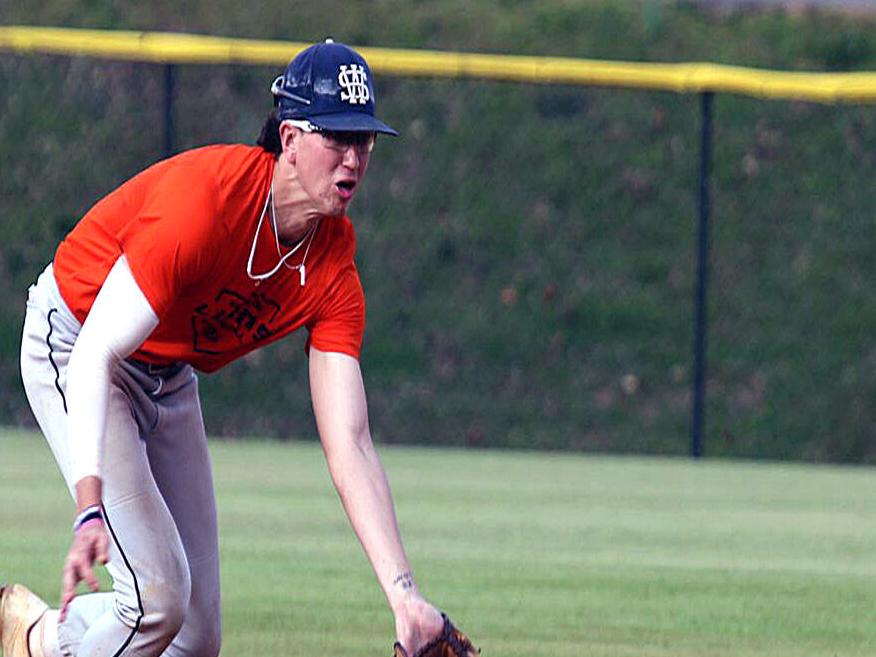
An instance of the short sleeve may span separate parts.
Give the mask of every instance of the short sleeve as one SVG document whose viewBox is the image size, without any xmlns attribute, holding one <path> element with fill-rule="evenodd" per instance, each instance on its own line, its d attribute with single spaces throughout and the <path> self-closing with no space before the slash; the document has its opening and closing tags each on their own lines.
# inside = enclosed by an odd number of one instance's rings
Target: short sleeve
<svg viewBox="0 0 876 657">
<path fill-rule="evenodd" d="M 120 235 L 121 248 L 127 258 L 132 274 L 158 317 L 163 317 L 170 306 L 185 288 L 208 274 L 217 257 L 223 236 L 216 206 L 218 196 L 213 181 L 189 167 L 180 167 L 171 170 L 151 188 L 139 213 L 125 226 Z"/>
<path fill-rule="evenodd" d="M 359 276 L 354 264 L 349 264 L 340 271 L 326 295 L 326 299 L 315 321 L 308 326 L 309 336 L 305 347 L 306 351 L 312 346 L 322 351 L 343 353 L 359 359 L 365 326 L 365 299 Z"/>
</svg>

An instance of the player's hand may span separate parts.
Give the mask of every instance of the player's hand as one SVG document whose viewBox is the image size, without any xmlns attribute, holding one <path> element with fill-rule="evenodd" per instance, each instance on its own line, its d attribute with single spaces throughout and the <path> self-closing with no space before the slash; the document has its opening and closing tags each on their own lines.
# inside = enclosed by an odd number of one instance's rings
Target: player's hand
<svg viewBox="0 0 876 657">
<path fill-rule="evenodd" d="M 442 633 L 444 623 L 441 613 L 422 597 L 412 595 L 406 599 L 400 608 L 396 610 L 395 617 L 396 635 L 397 639 L 408 655 L 414 655 L 419 648 Z"/>
<path fill-rule="evenodd" d="M 91 590 L 95 592 L 99 590 L 99 583 L 93 569 L 94 563 L 106 564 L 109 559 L 108 547 L 109 543 L 109 537 L 104 522 L 100 519 L 94 519 L 84 524 L 76 531 L 64 565 L 62 577 L 62 589 L 60 603 L 59 621 L 63 621 L 66 617 L 67 607 L 75 596 L 76 587 L 80 581 L 85 581 Z"/>
</svg>

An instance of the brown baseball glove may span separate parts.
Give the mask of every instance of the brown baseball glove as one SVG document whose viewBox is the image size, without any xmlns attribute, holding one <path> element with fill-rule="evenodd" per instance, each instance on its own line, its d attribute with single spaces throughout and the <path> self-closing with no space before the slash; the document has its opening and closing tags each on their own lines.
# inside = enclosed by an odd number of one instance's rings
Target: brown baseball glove
<svg viewBox="0 0 876 657">
<path fill-rule="evenodd" d="M 480 654 L 480 650 L 474 647 L 468 637 L 456 628 L 447 616 L 442 613 L 444 624 L 442 631 L 437 637 L 420 648 L 412 657 L 476 657 Z M 394 646 L 394 657 L 410 657 L 400 643 L 396 642 Z"/>
</svg>

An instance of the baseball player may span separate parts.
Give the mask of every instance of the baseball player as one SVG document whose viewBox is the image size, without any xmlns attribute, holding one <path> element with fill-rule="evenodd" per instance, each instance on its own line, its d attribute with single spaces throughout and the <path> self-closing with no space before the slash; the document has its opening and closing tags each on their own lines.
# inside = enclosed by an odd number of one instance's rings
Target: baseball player
<svg viewBox="0 0 876 657">
<path fill-rule="evenodd" d="M 354 260 L 355 238 L 347 210 L 365 174 L 377 133 L 398 134 L 376 118 L 371 71 L 363 58 L 349 47 L 328 40 L 301 51 L 271 87 L 276 105 L 255 146 L 219 145 L 189 151 L 149 167 L 98 202 L 59 245 L 53 260 L 29 291 L 21 355 L 22 375 L 28 399 L 76 504 L 72 543 L 63 568 L 60 609 L 54 610 L 20 584 L 0 589 L 0 637 L 5 657 L 187 656 L 216 657 L 220 648 L 220 587 L 216 513 L 211 471 L 194 370 L 212 372 L 247 353 L 305 327 L 312 404 L 328 467 L 346 512 L 395 616 L 396 656 L 419 655 L 446 644 L 461 655 L 470 655 L 471 645 L 418 590 L 401 542 L 388 483 L 370 437 L 363 383 L 358 360 L 365 321 L 365 301 Z M 94 563 L 105 563 L 113 581 L 112 592 L 98 592 Z M 75 596 L 81 580 L 94 592 Z"/>
</svg>

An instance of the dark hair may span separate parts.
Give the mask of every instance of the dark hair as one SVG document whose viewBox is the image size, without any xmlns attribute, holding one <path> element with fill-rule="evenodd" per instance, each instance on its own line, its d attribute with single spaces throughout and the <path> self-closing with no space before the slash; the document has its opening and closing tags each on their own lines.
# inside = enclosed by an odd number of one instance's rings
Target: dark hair
<svg viewBox="0 0 876 657">
<path fill-rule="evenodd" d="M 282 145 L 279 134 L 280 120 L 278 117 L 276 108 L 269 115 L 262 127 L 257 141 L 257 145 L 261 146 L 264 150 L 275 155 L 282 154 Z"/>
</svg>

